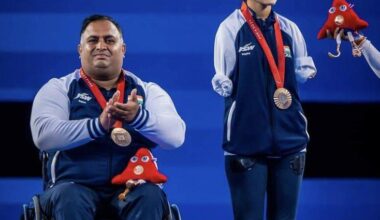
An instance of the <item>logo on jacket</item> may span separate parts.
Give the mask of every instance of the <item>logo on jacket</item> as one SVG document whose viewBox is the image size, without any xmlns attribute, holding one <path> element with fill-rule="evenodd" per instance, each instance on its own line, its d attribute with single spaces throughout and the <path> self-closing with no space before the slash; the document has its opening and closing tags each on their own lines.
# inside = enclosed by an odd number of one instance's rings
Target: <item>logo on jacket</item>
<svg viewBox="0 0 380 220">
<path fill-rule="evenodd" d="M 290 48 L 289 46 L 284 45 L 284 49 L 285 57 L 290 58 L 292 58 Z"/>
<path fill-rule="evenodd" d="M 251 42 L 247 44 L 241 47 L 240 47 L 238 52 L 241 53 L 242 56 L 250 55 L 251 54 L 250 51 L 252 51 L 255 47 L 256 46 L 251 44 L 253 43 Z"/>
<path fill-rule="evenodd" d="M 73 99 L 78 99 L 78 102 L 86 104 L 86 103 L 92 99 L 92 97 L 86 93 L 78 93 L 76 97 Z"/>
</svg>

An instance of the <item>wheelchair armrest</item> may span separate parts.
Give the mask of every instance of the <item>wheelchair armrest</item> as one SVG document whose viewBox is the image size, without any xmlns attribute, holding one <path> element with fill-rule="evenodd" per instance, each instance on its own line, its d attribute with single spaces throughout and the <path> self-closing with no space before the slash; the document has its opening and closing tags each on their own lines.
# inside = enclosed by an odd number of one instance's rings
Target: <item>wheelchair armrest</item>
<svg viewBox="0 0 380 220">
<path fill-rule="evenodd" d="M 22 208 L 23 210 L 20 220 L 42 220 L 41 213 L 40 205 L 39 201 L 39 197 L 36 195 L 32 197 L 32 201 L 28 204 L 23 204 Z"/>
<path fill-rule="evenodd" d="M 171 219 L 169 220 L 181 220 L 181 215 L 179 209 L 179 207 L 175 204 L 171 204 L 169 208 L 170 208 L 170 211 L 171 215 L 170 213 Z"/>
</svg>

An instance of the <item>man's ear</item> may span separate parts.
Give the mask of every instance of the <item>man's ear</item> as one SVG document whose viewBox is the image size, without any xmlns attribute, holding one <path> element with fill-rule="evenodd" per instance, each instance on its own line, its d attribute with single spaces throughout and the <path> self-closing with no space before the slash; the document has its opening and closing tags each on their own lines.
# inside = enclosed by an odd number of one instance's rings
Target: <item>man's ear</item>
<svg viewBox="0 0 380 220">
<path fill-rule="evenodd" d="M 124 57 L 127 49 L 127 47 L 125 43 L 124 43 L 123 42 L 122 50 Z"/>
<path fill-rule="evenodd" d="M 82 50 L 82 48 L 80 42 L 77 46 L 77 51 L 79 55 L 79 57 L 80 57 Z"/>
</svg>

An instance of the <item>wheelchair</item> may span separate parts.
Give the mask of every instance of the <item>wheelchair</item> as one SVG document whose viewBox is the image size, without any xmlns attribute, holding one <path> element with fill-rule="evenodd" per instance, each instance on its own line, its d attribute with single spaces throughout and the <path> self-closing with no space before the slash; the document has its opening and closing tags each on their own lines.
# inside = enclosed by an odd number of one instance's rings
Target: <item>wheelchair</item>
<svg viewBox="0 0 380 220">
<path fill-rule="evenodd" d="M 20 220 L 48 220 L 43 214 L 40 206 L 39 199 L 38 195 L 36 195 L 32 197 L 32 201 L 28 204 L 23 204 L 22 209 L 22 213 L 20 217 Z M 169 209 L 169 213 L 167 217 L 163 220 L 181 220 L 181 215 L 178 206 L 175 204 L 171 204 L 168 202 Z M 100 220 L 112 220 L 108 218 L 103 218 L 101 219 L 97 219 Z"/>
<path fill-rule="evenodd" d="M 22 212 L 20 218 L 20 220 L 50 220 L 43 213 L 41 209 L 40 204 L 39 195 L 34 195 L 31 202 L 22 205 Z M 179 208 L 176 204 L 172 204 L 168 201 L 169 213 L 164 219 L 165 220 L 181 220 L 181 216 Z M 46 167 L 47 157 L 45 153 L 46 152 L 40 152 L 40 159 L 42 162 L 42 169 L 43 185 L 43 189 L 46 190 L 47 188 L 47 183 L 48 181 L 45 174 L 46 174 Z M 113 219 L 107 218 L 103 218 L 103 217 L 100 219 L 95 219 L 98 220 L 111 220 Z"/>
</svg>

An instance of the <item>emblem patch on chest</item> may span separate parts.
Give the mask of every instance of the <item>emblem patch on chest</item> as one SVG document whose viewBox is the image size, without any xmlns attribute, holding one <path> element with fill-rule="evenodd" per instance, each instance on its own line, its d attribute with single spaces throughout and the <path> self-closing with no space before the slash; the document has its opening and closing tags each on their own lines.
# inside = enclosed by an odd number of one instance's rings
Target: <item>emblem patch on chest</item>
<svg viewBox="0 0 380 220">
<path fill-rule="evenodd" d="M 78 102 L 85 104 L 92 99 L 92 97 L 86 93 L 78 93 L 74 99 L 74 100 L 77 99 L 78 99 Z"/>
<path fill-rule="evenodd" d="M 252 45 L 252 42 L 251 42 L 247 44 L 246 44 L 243 46 L 239 47 L 239 51 L 238 52 L 243 56 L 250 55 L 251 53 L 251 51 L 253 51 L 256 45 Z"/>
</svg>

